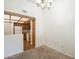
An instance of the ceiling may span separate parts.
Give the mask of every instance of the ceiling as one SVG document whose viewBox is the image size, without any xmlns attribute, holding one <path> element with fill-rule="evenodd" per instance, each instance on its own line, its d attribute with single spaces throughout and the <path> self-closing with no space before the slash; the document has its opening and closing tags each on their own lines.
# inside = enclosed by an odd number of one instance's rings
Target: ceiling
<svg viewBox="0 0 79 59">
<path fill-rule="evenodd" d="M 35 4 L 36 2 L 36 0 L 25 0 L 27 1 Z"/>
<path fill-rule="evenodd" d="M 4 14 L 4 22 L 8 22 L 15 23 L 23 23 L 27 21 L 28 19 L 29 21 L 29 18 L 19 14 L 17 15 L 16 13 L 10 12 L 5 11 Z"/>
</svg>

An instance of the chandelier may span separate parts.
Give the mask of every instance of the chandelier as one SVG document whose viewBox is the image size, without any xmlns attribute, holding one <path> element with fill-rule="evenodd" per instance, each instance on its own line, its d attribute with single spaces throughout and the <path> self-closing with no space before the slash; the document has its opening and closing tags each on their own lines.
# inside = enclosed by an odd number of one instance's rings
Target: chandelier
<svg viewBox="0 0 79 59">
<path fill-rule="evenodd" d="M 36 2 L 37 6 L 42 8 L 43 9 L 48 8 L 46 9 L 50 9 L 51 6 L 52 8 L 53 0 L 36 0 Z"/>
</svg>

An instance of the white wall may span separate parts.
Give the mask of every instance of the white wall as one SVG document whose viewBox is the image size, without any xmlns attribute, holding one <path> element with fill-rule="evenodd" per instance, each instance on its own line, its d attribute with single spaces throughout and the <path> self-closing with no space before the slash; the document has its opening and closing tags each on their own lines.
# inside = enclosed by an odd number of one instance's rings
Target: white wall
<svg viewBox="0 0 79 59">
<path fill-rule="evenodd" d="M 23 35 L 21 34 L 18 34 L 14 35 L 5 35 L 4 40 L 4 47 L 5 45 L 4 52 L 4 57 L 6 57 L 14 55 L 18 53 L 24 52 L 23 51 Z"/>
<path fill-rule="evenodd" d="M 26 15 L 27 16 L 31 16 L 36 18 L 36 47 L 41 45 L 44 44 L 43 38 L 44 40 L 44 35 L 43 34 L 44 30 L 43 27 L 44 29 L 43 23 L 44 25 L 43 19 L 44 21 L 42 11 L 39 7 L 38 9 L 37 6 L 25 0 L 5 0 L 4 4 L 5 4 L 4 8 L 5 10 L 14 12 Z M 27 12 L 28 13 L 23 13 L 22 10 L 26 10 Z M 41 44 L 40 45 L 40 43 L 41 43 Z"/>
<path fill-rule="evenodd" d="M 75 52 L 75 36 L 74 38 L 75 34 L 74 32 L 75 30 L 75 18 L 74 14 L 75 16 L 74 12 L 74 8 L 75 10 L 74 5 L 74 0 L 55 0 L 55 5 L 53 6 L 52 7 L 50 10 L 43 10 L 44 16 L 44 20 L 45 32 L 44 36 L 45 34 L 45 39 L 44 37 L 45 41 L 45 44 L 50 47 L 64 53 L 64 54 L 74 57 L 75 55 L 74 56 Z"/>
</svg>

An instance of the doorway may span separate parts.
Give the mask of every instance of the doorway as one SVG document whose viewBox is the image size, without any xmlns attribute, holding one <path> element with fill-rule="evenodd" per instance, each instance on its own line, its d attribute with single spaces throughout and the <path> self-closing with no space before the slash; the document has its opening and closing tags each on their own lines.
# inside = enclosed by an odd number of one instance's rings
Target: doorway
<svg viewBox="0 0 79 59">
<path fill-rule="evenodd" d="M 29 19 L 26 23 L 25 21 L 25 24 L 22 29 L 23 29 L 23 33 L 24 43 L 24 50 L 26 50 L 30 49 L 35 48 L 35 19 L 33 20 L 32 18 L 30 21 Z M 26 29 L 27 29 L 27 30 L 26 31 Z"/>
<path fill-rule="evenodd" d="M 32 48 L 35 48 L 35 17 L 26 16 L 26 15 L 18 14 L 13 12 L 4 11 L 4 14 L 10 16 L 4 20 L 4 22 L 10 22 L 10 23 L 13 23 L 13 34 L 16 34 L 16 33 L 22 33 L 23 34 L 23 48 L 25 52 L 25 50 L 32 49 Z M 13 19 L 12 17 L 14 17 Z M 10 18 L 8 19 L 8 18 Z M 16 18 L 16 19 L 15 19 Z M 22 30 L 21 29 L 22 29 Z"/>
</svg>

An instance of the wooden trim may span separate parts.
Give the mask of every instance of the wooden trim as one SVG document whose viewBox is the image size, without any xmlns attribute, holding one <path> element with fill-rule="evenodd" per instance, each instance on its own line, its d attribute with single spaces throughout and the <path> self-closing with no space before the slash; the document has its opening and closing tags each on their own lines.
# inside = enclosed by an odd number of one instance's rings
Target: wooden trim
<svg viewBox="0 0 79 59">
<path fill-rule="evenodd" d="M 10 23 L 11 21 L 11 15 L 9 15 L 10 19 Z"/>
<path fill-rule="evenodd" d="M 20 20 L 12 19 L 10 20 L 12 21 L 18 21 Z M 11 19 L 4 18 L 5 20 L 9 20 Z M 26 22 L 24 21 L 19 21 L 22 22 Z"/>
<path fill-rule="evenodd" d="M 15 34 L 15 24 L 13 24 L 13 34 Z"/>
<path fill-rule="evenodd" d="M 11 19 L 11 21 L 17 21 L 19 20 L 13 19 Z M 10 19 L 3 18 L 6 20 L 10 20 Z"/>
<path fill-rule="evenodd" d="M 35 48 L 35 19 L 32 19 L 32 46 L 33 44 Z"/>
<path fill-rule="evenodd" d="M 18 23 L 22 18 L 22 17 L 16 22 Z"/>
<path fill-rule="evenodd" d="M 4 22 L 9 23 L 13 23 L 15 22 L 5 21 Z"/>
</svg>

